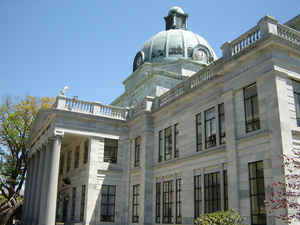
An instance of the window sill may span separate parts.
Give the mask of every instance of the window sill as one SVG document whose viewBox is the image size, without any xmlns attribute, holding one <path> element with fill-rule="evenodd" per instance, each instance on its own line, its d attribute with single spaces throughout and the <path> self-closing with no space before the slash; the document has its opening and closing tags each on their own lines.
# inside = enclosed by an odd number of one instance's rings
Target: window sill
<svg viewBox="0 0 300 225">
<path fill-rule="evenodd" d="M 176 164 L 183 162 L 187 160 L 192 160 L 196 158 L 204 156 L 208 154 L 212 154 L 221 152 L 225 151 L 226 147 L 226 144 L 221 144 L 223 145 L 218 145 L 218 146 L 203 150 L 199 151 L 187 156 L 173 159 L 156 163 L 153 167 L 153 168 L 158 169 L 163 167 L 173 165 L 171 164 Z"/>
<path fill-rule="evenodd" d="M 246 133 L 242 136 L 241 137 L 237 137 L 237 139 L 235 140 L 240 141 L 246 141 L 250 139 L 255 137 L 256 139 L 256 137 L 265 136 L 269 134 L 269 130 L 261 129 L 253 131 L 252 132 Z"/>
</svg>

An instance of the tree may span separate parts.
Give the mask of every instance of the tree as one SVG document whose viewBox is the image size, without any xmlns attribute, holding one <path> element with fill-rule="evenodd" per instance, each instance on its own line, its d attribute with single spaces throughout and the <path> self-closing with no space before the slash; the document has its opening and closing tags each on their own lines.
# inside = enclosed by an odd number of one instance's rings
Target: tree
<svg viewBox="0 0 300 225">
<path fill-rule="evenodd" d="M 282 155 L 282 167 L 284 171 L 284 177 L 272 183 L 271 192 L 269 199 L 265 202 L 266 210 L 272 215 L 276 218 L 287 224 L 291 224 L 296 221 L 300 222 L 300 151 L 293 150 L 291 155 Z"/>
<path fill-rule="evenodd" d="M 9 219 L 22 203 L 22 199 L 19 196 L 26 177 L 27 165 L 27 159 L 26 142 L 30 132 L 33 122 L 37 115 L 39 109 L 49 108 L 53 100 L 47 96 L 39 99 L 28 95 L 27 97 L 18 101 L 7 98 L 4 103 L 0 106 L 0 194 L 3 199 L 2 203 L 3 209 L 6 208 L 6 212 L 2 211 L 3 216 L 0 209 L 0 225 L 7 223 Z M 14 202 L 14 207 L 8 207 L 11 209 L 7 210 L 8 201 Z"/>
<path fill-rule="evenodd" d="M 198 225 L 243 225 L 243 220 L 245 219 L 241 216 L 235 211 L 231 209 L 232 210 L 226 211 L 220 211 L 212 213 L 204 214 L 200 215 L 195 221 L 195 224 Z"/>
</svg>

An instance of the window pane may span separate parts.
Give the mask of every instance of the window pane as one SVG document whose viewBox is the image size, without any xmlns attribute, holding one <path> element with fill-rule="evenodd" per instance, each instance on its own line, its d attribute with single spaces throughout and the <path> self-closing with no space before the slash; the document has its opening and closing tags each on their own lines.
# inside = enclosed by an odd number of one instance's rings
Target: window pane
<svg viewBox="0 0 300 225">
<path fill-rule="evenodd" d="M 252 224 L 255 225 L 262 225 L 266 224 L 266 217 L 264 207 L 265 194 L 264 183 L 263 162 L 264 161 L 260 161 L 256 162 L 253 162 L 248 164 L 249 172 L 249 176 L 250 194 L 251 210 L 251 214 Z"/>
<path fill-rule="evenodd" d="M 201 113 L 200 113 L 196 115 L 196 137 L 197 147 L 196 151 L 198 151 L 202 150 L 202 126 Z"/>
<path fill-rule="evenodd" d="M 114 185 L 102 185 L 101 190 L 101 221 L 108 222 L 114 222 L 115 210 L 115 200 L 116 186 Z"/>
<path fill-rule="evenodd" d="M 115 163 L 117 162 L 117 158 L 118 144 L 118 140 L 114 139 L 110 139 L 106 138 L 104 140 L 104 162 Z"/>
<path fill-rule="evenodd" d="M 245 116 L 246 132 L 250 132 L 256 130 L 260 128 L 259 115 L 259 110 L 257 94 L 256 84 L 253 84 L 245 88 L 244 89 L 244 100 Z"/>
</svg>

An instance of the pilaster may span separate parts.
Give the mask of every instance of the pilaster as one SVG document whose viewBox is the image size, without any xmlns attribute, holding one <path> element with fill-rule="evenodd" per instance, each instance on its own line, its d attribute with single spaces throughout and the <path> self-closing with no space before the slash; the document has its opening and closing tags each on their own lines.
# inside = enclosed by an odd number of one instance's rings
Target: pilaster
<svg viewBox="0 0 300 225">
<path fill-rule="evenodd" d="M 228 190 L 230 190 L 228 198 L 229 202 L 229 208 L 231 208 L 239 211 L 240 207 L 239 188 L 240 190 L 239 181 L 239 172 L 238 159 L 236 141 L 236 125 L 237 121 L 236 120 L 234 100 L 234 95 L 233 91 L 228 91 L 224 96 L 225 123 L 226 139 L 226 144 L 228 164 L 228 169 L 227 167 L 228 175 Z"/>
</svg>

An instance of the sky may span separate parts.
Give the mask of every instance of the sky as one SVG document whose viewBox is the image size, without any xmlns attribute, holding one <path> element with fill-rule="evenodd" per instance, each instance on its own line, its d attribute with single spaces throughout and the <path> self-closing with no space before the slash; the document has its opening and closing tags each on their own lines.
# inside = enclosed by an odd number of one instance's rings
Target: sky
<svg viewBox="0 0 300 225">
<path fill-rule="evenodd" d="M 282 24 L 300 13 L 300 0 L 277 0 L 228 1 L 215 0 L 205 1 L 155 0 L 145 1 L 129 0 L 125 1 L 117 0 L 106 1 L 100 0 L 0 0 L 0 98 L 7 96 L 25 97 L 27 95 L 41 97 L 45 96 L 56 97 L 64 86 L 68 86 L 67 96 L 71 97 L 76 96 L 80 99 L 90 101 L 96 101 L 109 104 L 125 91 L 122 83 L 132 72 L 132 63 L 136 54 L 147 40 L 160 31 L 164 30 L 165 26 L 163 17 L 167 15 L 170 8 L 174 6 L 180 6 L 188 15 L 188 29 L 205 38 L 211 45 L 218 57 L 222 56 L 220 48 L 224 42 L 233 40 L 254 26 L 264 15 L 270 15 L 277 19 Z"/>
</svg>

